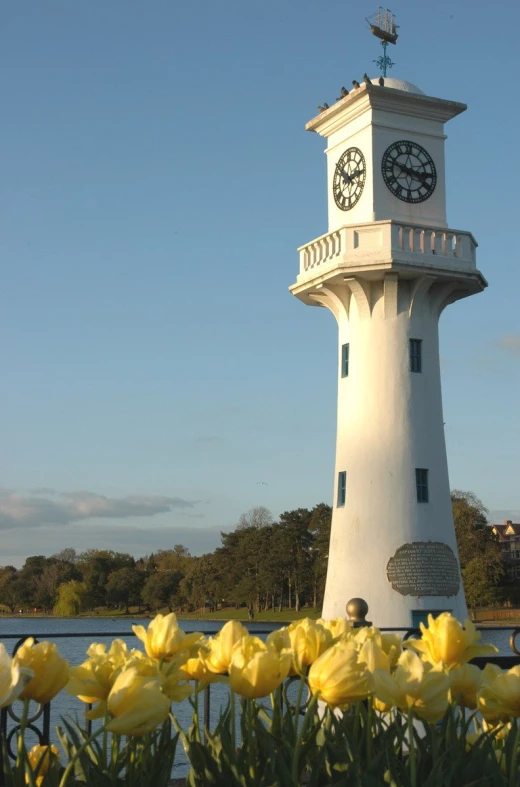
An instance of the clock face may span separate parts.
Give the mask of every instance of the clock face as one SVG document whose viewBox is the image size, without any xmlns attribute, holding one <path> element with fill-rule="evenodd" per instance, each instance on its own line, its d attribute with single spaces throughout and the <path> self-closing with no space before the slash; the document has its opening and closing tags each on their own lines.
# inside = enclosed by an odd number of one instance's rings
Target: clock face
<svg viewBox="0 0 520 787">
<path fill-rule="evenodd" d="M 427 151 L 420 145 L 411 141 L 403 140 L 394 143 L 388 147 L 383 156 L 382 163 L 382 175 L 386 185 L 396 198 L 409 203 L 421 203 L 430 197 L 435 189 L 437 177 L 433 160 Z"/>
<path fill-rule="evenodd" d="M 353 208 L 359 200 L 363 191 L 366 178 L 366 168 L 365 159 L 361 151 L 355 147 L 351 147 L 346 150 L 336 164 L 332 186 L 334 199 L 337 206 L 342 210 L 347 211 Z"/>
</svg>

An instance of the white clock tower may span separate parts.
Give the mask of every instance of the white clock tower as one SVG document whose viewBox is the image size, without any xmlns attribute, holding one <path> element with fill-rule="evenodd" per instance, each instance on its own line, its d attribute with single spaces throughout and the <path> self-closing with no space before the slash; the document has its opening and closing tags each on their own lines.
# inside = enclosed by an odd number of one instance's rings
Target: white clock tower
<svg viewBox="0 0 520 787">
<path fill-rule="evenodd" d="M 327 307 L 335 316 L 339 329 L 337 439 L 332 527 L 323 617 L 345 616 L 345 603 L 354 596 L 366 599 L 376 625 L 402 627 L 416 625 L 430 611 L 448 610 L 461 619 L 467 614 L 460 572 L 451 506 L 443 422 L 437 321 L 446 305 L 481 291 L 488 285 L 476 266 L 476 242 L 470 232 L 447 228 L 445 190 L 444 123 L 467 109 L 464 104 L 428 96 L 410 83 L 390 78 L 362 85 L 311 120 L 305 128 L 327 138 L 328 232 L 299 248 L 300 272 L 290 292 L 306 304 Z"/>
</svg>

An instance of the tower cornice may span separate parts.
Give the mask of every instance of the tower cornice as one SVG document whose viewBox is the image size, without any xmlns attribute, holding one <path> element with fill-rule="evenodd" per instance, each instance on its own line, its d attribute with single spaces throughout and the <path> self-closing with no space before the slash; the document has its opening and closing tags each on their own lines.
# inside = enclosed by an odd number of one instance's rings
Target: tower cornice
<svg viewBox="0 0 520 787">
<path fill-rule="evenodd" d="M 380 110 L 444 123 L 462 113 L 467 109 L 467 105 L 463 103 L 427 96 L 423 94 L 407 92 L 389 87 L 374 85 L 368 87 L 364 84 L 312 119 L 305 126 L 306 130 L 315 132 L 324 137 L 328 137 L 339 129 L 369 110 Z"/>
</svg>

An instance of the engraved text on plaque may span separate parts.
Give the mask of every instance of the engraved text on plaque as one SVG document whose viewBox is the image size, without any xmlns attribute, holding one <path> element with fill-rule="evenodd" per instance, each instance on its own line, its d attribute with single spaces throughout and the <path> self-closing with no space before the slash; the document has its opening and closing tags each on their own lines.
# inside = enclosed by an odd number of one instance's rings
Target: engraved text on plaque
<svg viewBox="0 0 520 787">
<path fill-rule="evenodd" d="M 451 596 L 457 594 L 460 586 L 458 562 L 451 548 L 447 545 L 440 542 L 431 542 L 414 542 L 401 546 L 387 564 L 387 577 L 395 590 L 403 595 L 420 596 Z"/>
</svg>

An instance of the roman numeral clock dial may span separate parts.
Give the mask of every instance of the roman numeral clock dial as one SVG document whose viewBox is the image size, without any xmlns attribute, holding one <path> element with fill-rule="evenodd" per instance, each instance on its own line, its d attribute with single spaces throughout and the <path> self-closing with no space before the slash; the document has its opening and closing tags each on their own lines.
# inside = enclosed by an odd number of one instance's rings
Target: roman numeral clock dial
<svg viewBox="0 0 520 787">
<path fill-rule="evenodd" d="M 394 143 L 388 147 L 383 156 L 382 163 L 382 176 L 387 187 L 398 199 L 410 203 L 421 203 L 431 196 L 436 186 L 437 176 L 433 160 L 427 151 L 420 145 L 414 142 L 403 140 Z"/>
<path fill-rule="evenodd" d="M 357 147 L 351 147 L 345 151 L 336 164 L 333 180 L 332 189 L 335 202 L 339 209 L 347 211 L 353 208 L 360 199 L 365 184 L 366 176 L 366 168 L 365 159 L 362 152 Z"/>
</svg>

